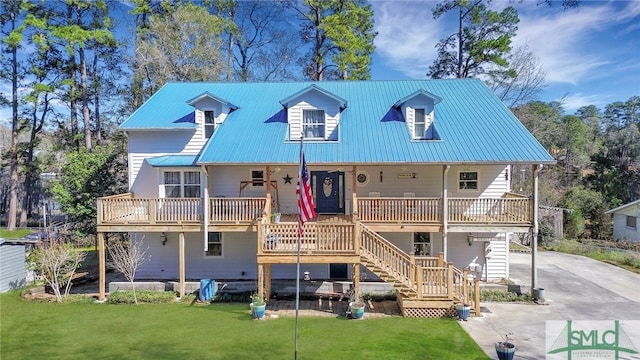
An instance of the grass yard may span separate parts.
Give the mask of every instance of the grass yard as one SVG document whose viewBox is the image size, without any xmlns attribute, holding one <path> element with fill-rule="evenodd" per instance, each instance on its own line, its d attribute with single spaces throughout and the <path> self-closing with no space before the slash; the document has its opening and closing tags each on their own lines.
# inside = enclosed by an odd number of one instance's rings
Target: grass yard
<svg viewBox="0 0 640 360">
<path fill-rule="evenodd" d="M 16 291 L 0 295 L 0 359 L 19 359 L 294 359 L 295 317 L 282 317 L 258 321 L 251 319 L 247 304 L 229 304 L 191 305 L 187 303 L 163 304 L 120 305 L 87 303 L 48 303 L 23 301 Z M 483 352 L 454 319 L 410 319 L 398 317 L 372 318 L 359 321 L 343 318 L 299 317 L 298 359 L 488 359 Z"/>
</svg>

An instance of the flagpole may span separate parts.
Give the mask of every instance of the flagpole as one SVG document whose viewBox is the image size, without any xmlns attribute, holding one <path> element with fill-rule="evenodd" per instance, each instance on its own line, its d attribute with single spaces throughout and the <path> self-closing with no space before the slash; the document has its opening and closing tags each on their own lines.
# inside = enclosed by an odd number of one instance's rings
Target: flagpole
<svg viewBox="0 0 640 360">
<path fill-rule="evenodd" d="M 298 322 L 299 320 L 299 313 L 300 291 L 300 257 L 301 239 L 300 232 L 298 229 L 297 234 L 297 245 L 296 280 L 296 292 L 295 315 L 295 344 L 294 359 L 297 360 L 298 358 L 298 344 L 299 334 L 298 330 L 299 326 Z M 302 178 L 302 165 L 303 143 L 304 135 L 302 135 L 300 141 L 300 150 L 298 176 L 298 186 L 301 192 L 303 185 L 301 182 Z M 300 225 L 300 208 L 298 211 L 298 222 Z"/>
</svg>

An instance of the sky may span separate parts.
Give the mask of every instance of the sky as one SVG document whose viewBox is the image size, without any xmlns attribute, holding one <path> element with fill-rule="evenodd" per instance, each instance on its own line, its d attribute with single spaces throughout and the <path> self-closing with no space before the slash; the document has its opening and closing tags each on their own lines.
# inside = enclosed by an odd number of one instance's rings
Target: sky
<svg viewBox="0 0 640 360">
<path fill-rule="evenodd" d="M 494 0 L 489 4 L 492 9 L 500 11 L 507 6 L 514 6 L 518 12 L 520 20 L 512 46 L 527 46 L 536 56 L 539 64 L 546 72 L 546 87 L 538 99 L 546 102 L 561 101 L 566 112 L 571 113 L 583 106 L 596 105 L 602 110 L 609 103 L 628 100 L 632 96 L 640 96 L 640 1 L 603 1 L 583 0 L 578 8 L 564 10 L 559 1 L 555 1 L 553 6 L 537 5 L 537 0 L 512 1 L 506 0 Z M 433 19 L 431 11 L 439 1 L 384 1 L 372 0 L 375 19 L 375 29 L 378 33 L 375 42 L 376 49 L 372 61 L 372 80 L 426 79 L 426 74 L 436 55 L 435 43 L 457 30 L 457 19 L 451 17 L 443 21 Z"/>
</svg>

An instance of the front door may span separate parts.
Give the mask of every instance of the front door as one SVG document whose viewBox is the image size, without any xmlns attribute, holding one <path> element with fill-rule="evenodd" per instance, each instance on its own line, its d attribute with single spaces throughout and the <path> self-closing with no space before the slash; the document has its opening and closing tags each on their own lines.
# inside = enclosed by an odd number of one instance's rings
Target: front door
<svg viewBox="0 0 640 360">
<path fill-rule="evenodd" d="M 316 196 L 316 202 L 315 204 L 317 213 L 333 214 L 344 213 L 344 172 L 313 171 L 311 174 L 312 178 L 312 183 L 314 187 L 314 192 Z"/>
</svg>

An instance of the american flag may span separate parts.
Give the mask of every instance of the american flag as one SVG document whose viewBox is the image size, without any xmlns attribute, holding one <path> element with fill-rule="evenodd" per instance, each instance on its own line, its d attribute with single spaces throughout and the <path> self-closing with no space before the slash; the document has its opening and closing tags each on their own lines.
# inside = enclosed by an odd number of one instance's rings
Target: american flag
<svg viewBox="0 0 640 360">
<path fill-rule="evenodd" d="M 316 216 L 313 201 L 313 196 L 309 179 L 309 176 L 304 156 L 304 152 L 301 144 L 299 177 L 297 185 L 296 192 L 298 199 L 298 236 L 303 235 L 303 226 L 305 222 Z"/>
</svg>

